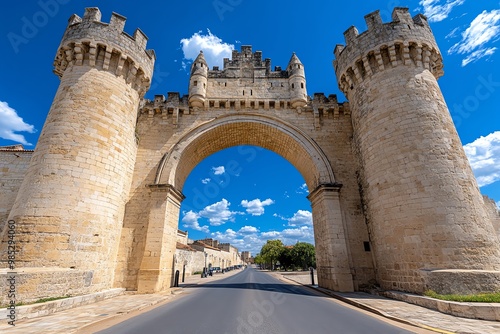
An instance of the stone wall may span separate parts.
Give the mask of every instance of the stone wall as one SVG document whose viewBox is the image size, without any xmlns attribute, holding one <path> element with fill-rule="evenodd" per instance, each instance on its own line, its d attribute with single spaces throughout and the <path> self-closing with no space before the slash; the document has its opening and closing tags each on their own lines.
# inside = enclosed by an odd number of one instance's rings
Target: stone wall
<svg viewBox="0 0 500 334">
<path fill-rule="evenodd" d="M 20 272 L 23 267 L 29 267 L 26 273 L 38 278 L 37 269 L 44 273 L 46 268 L 54 267 L 88 274 L 85 284 L 77 279 L 60 283 L 57 275 L 46 275 L 46 286 L 52 287 L 50 295 L 57 295 L 70 289 L 84 294 L 112 288 L 125 204 L 128 197 L 137 147 L 134 135 L 139 101 L 149 85 L 154 61 L 154 53 L 145 51 L 146 41 L 144 34 L 138 32 L 135 39 L 123 33 L 124 18 L 113 15 L 110 25 L 101 23 L 99 9 L 89 8 L 82 19 L 76 16 L 72 17 L 56 55 L 54 72 L 62 79 L 60 84 L 16 200 L 9 215 L 17 224 L 17 242 L 19 250 L 15 261 Z M 19 300 L 26 302 L 36 298 L 34 290 L 19 286 Z"/>
<path fill-rule="evenodd" d="M 0 150 L 0 234 L 3 229 L 7 221 L 8 216 L 17 196 L 18 191 L 25 176 L 33 152 L 24 150 Z"/>
<path fill-rule="evenodd" d="M 443 74 L 440 53 L 425 17 L 418 15 L 412 18 L 406 8 L 396 8 L 393 13 L 393 22 L 382 24 L 378 11 L 366 16 L 368 30 L 360 35 L 354 27 L 345 32 L 346 46 L 337 46 L 335 50 L 335 67 L 339 85 L 350 101 L 354 133 L 354 146 L 360 160 L 360 181 L 377 269 L 377 279 L 383 288 L 422 293 L 430 285 L 435 286 L 436 269 L 450 269 L 449 275 L 454 275 L 453 283 L 466 286 L 470 275 L 464 270 L 479 269 L 491 271 L 483 283 L 490 289 L 492 274 L 500 278 L 500 250 L 497 235 L 485 210 L 483 200 L 436 79 Z M 475 275 L 479 287 L 483 276 Z"/>
<path fill-rule="evenodd" d="M 174 271 L 179 270 L 180 274 L 180 277 L 182 277 L 184 263 L 186 265 L 185 270 L 185 277 L 188 277 L 192 275 L 196 272 L 200 272 L 204 269 L 205 257 L 203 252 L 192 250 L 176 249 L 176 257 Z M 178 280 L 181 281 L 181 278 Z"/>
</svg>

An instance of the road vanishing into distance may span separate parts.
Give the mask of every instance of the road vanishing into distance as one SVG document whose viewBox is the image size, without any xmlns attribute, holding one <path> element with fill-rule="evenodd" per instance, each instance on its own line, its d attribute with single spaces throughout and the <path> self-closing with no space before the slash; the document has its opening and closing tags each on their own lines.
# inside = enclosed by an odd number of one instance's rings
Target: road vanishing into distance
<svg viewBox="0 0 500 334">
<path fill-rule="evenodd" d="M 180 298 L 120 323 L 97 333 L 104 334 L 125 334 L 154 334 L 158 333 L 175 334 L 320 334 L 326 333 L 352 334 L 369 334 L 414 333 L 403 329 L 396 327 L 323 295 L 309 288 L 285 283 L 264 272 L 261 272 L 249 267 L 241 272 L 224 279 L 190 287 L 185 287 L 185 295 Z"/>
</svg>

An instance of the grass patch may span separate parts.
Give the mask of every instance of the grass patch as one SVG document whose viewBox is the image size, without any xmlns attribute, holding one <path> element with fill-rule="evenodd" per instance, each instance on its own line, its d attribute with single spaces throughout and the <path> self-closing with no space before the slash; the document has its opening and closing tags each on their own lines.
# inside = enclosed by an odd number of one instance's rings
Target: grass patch
<svg viewBox="0 0 500 334">
<path fill-rule="evenodd" d="M 20 302 L 15 304 L 16 307 L 20 306 L 29 305 L 47 302 L 52 301 L 69 298 L 73 296 L 70 295 L 66 295 L 66 296 L 44 298 L 42 298 L 31 303 L 27 303 Z M 0 309 L 9 307 L 7 306 L 9 305 L 2 305 L 1 304 Z"/>
<path fill-rule="evenodd" d="M 66 296 L 55 297 L 43 298 L 36 301 L 32 304 L 41 303 L 52 301 L 63 299 L 64 299 L 72 297 L 70 295 L 66 295 Z"/>
<path fill-rule="evenodd" d="M 449 294 L 445 295 L 439 294 L 431 290 L 429 290 L 424 293 L 425 296 L 437 299 L 449 301 L 466 302 L 475 302 L 496 303 L 500 303 L 500 292 L 494 293 L 488 293 L 468 295 Z"/>
</svg>

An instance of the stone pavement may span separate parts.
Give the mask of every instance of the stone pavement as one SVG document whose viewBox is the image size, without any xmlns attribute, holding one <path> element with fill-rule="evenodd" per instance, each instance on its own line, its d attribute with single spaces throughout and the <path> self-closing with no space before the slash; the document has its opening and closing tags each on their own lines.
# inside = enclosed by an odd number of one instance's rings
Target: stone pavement
<svg viewBox="0 0 500 334">
<path fill-rule="evenodd" d="M 333 292 L 329 290 L 309 285 L 309 287 L 355 306 L 397 321 L 440 333 L 483 334 L 496 334 L 500 333 L 500 322 L 496 321 L 490 321 L 457 317 L 419 306 L 401 301 L 360 292 L 346 293 Z M 273 274 L 286 282 L 293 281 L 294 276 L 285 276 L 278 274 Z M 303 284 L 300 281 L 295 283 Z"/>
<path fill-rule="evenodd" d="M 241 272 L 238 269 L 222 275 L 220 273 L 202 280 L 199 276 L 187 278 L 185 283 L 181 284 L 181 288 L 173 290 L 172 293 L 142 295 L 130 293 L 88 305 L 78 307 L 40 318 L 21 320 L 17 322 L 15 327 L 9 326 L 5 319 L 0 325 L 0 333 L 46 334 L 57 333 L 77 333 L 79 329 L 102 320 L 118 317 L 125 314 L 174 299 L 177 295 L 183 291 L 182 287 L 195 285 L 201 282 L 209 282 Z M 465 334 L 473 333 L 488 334 L 500 333 L 500 322 L 461 318 L 445 314 L 401 301 L 394 300 L 383 297 L 370 295 L 365 293 L 336 293 L 314 286 L 316 290 L 364 309 L 373 312 L 391 319 L 440 333 L 458 333 Z M 272 275 L 286 282 L 294 282 L 277 273 L 272 273 Z"/>
<path fill-rule="evenodd" d="M 119 296 L 94 303 L 55 313 L 44 317 L 29 319 L 24 319 L 17 321 L 15 327 L 7 324 L 7 320 L 2 319 L 0 326 L 0 333 L 39 334 L 63 334 L 77 333 L 79 329 L 94 323 L 104 320 L 120 316 L 174 299 L 179 294 L 183 292 L 183 287 L 195 285 L 201 282 L 208 282 L 231 276 L 241 271 L 234 270 L 223 274 L 215 274 L 211 277 L 203 278 L 199 275 L 193 276 L 186 278 L 185 283 L 180 283 L 180 288 L 175 288 L 170 292 L 155 294 L 137 294 L 129 292 Z"/>
</svg>

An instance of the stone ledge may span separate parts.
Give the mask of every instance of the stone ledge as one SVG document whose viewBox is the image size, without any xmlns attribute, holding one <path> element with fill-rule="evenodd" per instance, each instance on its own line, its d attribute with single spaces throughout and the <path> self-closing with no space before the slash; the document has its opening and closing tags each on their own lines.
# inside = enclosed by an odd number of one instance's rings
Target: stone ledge
<svg viewBox="0 0 500 334">
<path fill-rule="evenodd" d="M 494 303 L 471 303 L 447 301 L 435 299 L 428 297 L 395 291 L 386 291 L 379 294 L 389 298 L 399 300 L 431 309 L 455 316 L 466 318 L 487 320 L 494 321 L 500 321 L 500 304 Z"/>
<path fill-rule="evenodd" d="M 48 315 L 57 312 L 97 302 L 103 300 L 121 295 L 125 292 L 125 288 L 116 288 L 114 289 L 106 290 L 101 292 L 78 296 L 42 303 L 20 306 L 16 307 L 16 314 L 17 320 L 35 318 Z M 0 318 L 6 319 L 8 314 L 8 309 L 0 309 Z"/>
</svg>

